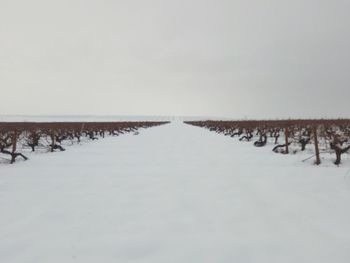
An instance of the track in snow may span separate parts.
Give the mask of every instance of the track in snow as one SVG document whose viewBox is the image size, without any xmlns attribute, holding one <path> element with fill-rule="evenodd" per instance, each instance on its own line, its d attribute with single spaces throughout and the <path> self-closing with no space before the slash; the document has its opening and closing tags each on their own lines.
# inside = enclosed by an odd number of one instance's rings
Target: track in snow
<svg viewBox="0 0 350 263">
<path fill-rule="evenodd" d="M 0 167 L 0 262 L 48 262 L 52 263 L 71 262 L 202 262 L 350 262 L 350 179 L 344 175 L 347 169 L 341 168 L 313 167 L 300 164 L 295 157 L 274 155 L 267 149 L 259 149 L 231 138 L 220 136 L 205 130 L 175 122 L 171 124 L 142 131 L 139 136 L 125 135 L 70 148 L 66 152 L 41 155 L 36 155 L 31 161 Z"/>
</svg>

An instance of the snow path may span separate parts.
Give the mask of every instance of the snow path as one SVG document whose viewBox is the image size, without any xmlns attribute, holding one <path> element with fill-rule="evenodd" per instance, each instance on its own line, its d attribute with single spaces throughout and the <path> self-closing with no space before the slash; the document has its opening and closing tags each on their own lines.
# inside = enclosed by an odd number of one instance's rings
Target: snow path
<svg viewBox="0 0 350 263">
<path fill-rule="evenodd" d="M 270 262 L 328 262 L 350 262 L 350 179 L 344 176 L 346 168 L 318 167 L 302 164 L 292 156 L 283 156 L 270 153 L 270 149 L 257 149 L 248 144 L 198 128 L 175 122 L 171 124 L 142 131 L 138 136 L 124 135 L 68 148 L 66 152 L 35 155 L 30 161 L 0 167 L 0 262 L 8 263 L 117 262 L 214 262 Z"/>
</svg>

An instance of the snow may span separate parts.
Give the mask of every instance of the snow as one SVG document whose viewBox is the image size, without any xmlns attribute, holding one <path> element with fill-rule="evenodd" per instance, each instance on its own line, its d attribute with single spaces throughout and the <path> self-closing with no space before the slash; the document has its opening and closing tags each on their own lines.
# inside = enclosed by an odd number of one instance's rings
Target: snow
<svg viewBox="0 0 350 263">
<path fill-rule="evenodd" d="M 311 162 L 301 162 L 308 154 L 281 155 L 271 152 L 271 147 L 256 148 L 250 143 L 239 142 L 236 138 L 225 137 L 201 128 L 185 125 L 179 121 L 164 126 L 142 130 L 138 136 L 130 134 L 72 146 L 63 152 L 30 155 L 30 160 L 12 165 L 0 165 L 0 262 L 12 263 L 113 262 L 202 262 L 241 262 L 308 262 L 347 263 L 350 259 L 350 180 L 348 159 L 338 168 L 329 162 L 317 168 Z"/>
</svg>

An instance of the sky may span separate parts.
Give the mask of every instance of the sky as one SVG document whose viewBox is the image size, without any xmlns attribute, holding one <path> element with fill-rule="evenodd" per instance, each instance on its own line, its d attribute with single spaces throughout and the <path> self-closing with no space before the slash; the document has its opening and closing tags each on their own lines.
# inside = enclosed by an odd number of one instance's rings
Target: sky
<svg viewBox="0 0 350 263">
<path fill-rule="evenodd" d="M 30 0 L 0 0 L 0 114 L 67 115 L 157 115 L 212 116 L 230 118 L 293 118 L 350 117 L 350 0 L 180 0 Z"/>
</svg>

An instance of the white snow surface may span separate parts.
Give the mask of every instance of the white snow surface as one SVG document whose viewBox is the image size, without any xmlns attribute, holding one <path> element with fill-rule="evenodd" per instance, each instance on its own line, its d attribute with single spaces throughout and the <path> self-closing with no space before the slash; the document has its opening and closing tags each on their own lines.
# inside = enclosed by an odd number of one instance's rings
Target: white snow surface
<svg viewBox="0 0 350 263">
<path fill-rule="evenodd" d="M 0 262 L 8 263 L 133 262 L 174 262 L 205 263 L 260 262 L 275 263 L 350 262 L 350 185 L 349 164 L 346 159 L 344 166 L 325 165 L 317 167 L 309 163 L 302 163 L 303 155 L 281 155 L 271 152 L 271 148 L 254 148 L 251 143 L 246 143 L 199 128 L 176 122 L 170 124 L 141 131 L 140 135 L 125 135 L 72 146 L 61 152 L 30 155 L 30 160 L 12 165 L 0 165 Z"/>
</svg>

